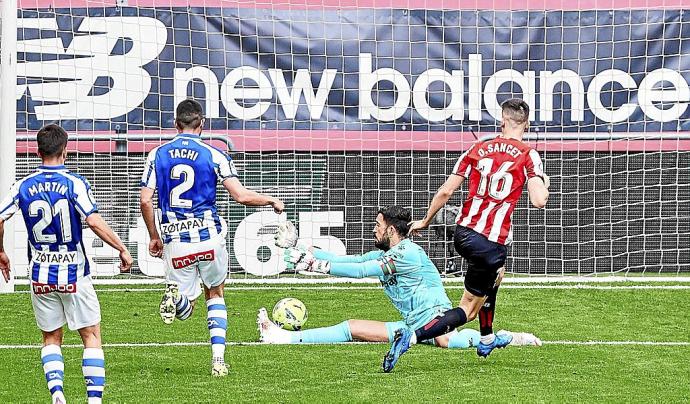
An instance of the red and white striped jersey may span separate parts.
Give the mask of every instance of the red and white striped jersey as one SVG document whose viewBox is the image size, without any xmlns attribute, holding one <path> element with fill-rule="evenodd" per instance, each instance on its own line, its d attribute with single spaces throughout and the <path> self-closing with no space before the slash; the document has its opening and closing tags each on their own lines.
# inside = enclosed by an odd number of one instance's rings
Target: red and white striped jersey
<svg viewBox="0 0 690 404">
<path fill-rule="evenodd" d="M 479 142 L 474 145 L 460 157 L 453 170 L 453 174 L 462 176 L 469 180 L 469 192 L 457 220 L 457 224 L 471 229 L 485 236 L 491 241 L 508 245 L 512 240 L 511 215 L 522 193 L 522 190 L 527 179 L 537 176 L 543 177 L 543 164 L 537 151 L 521 141 L 499 137 L 489 141 Z"/>
</svg>

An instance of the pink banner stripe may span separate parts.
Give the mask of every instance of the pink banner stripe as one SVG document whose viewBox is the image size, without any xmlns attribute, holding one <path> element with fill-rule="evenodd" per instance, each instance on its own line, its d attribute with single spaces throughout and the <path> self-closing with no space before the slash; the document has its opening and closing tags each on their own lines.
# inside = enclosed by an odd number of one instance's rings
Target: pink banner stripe
<svg viewBox="0 0 690 404">
<path fill-rule="evenodd" d="M 459 9 L 474 10 L 563 10 L 622 9 L 648 9 L 669 8 L 680 9 L 689 8 L 688 0 L 502 0 L 347 0 L 183 0 L 128 0 L 128 6 L 157 8 L 170 7 L 188 7 L 258 8 L 281 9 L 314 9 L 385 8 L 408 9 L 444 9 L 455 10 Z M 75 8 L 98 7 L 115 7 L 115 0 L 18 0 L 18 8 Z"/>
<path fill-rule="evenodd" d="M 319 152 L 354 151 L 464 151 L 477 141 L 471 132 L 436 132 L 348 131 L 269 130 L 220 131 L 204 132 L 230 139 L 235 152 L 305 151 Z M 618 152 L 633 151 L 690 151 L 690 139 L 682 139 L 672 138 L 682 133 L 672 132 L 668 133 L 628 133 L 626 139 L 606 140 L 572 140 L 564 137 L 574 134 L 549 133 L 546 140 L 528 142 L 539 151 L 614 151 Z M 117 151 L 113 132 L 90 132 L 80 131 L 79 135 L 103 136 L 102 140 L 88 140 L 70 141 L 68 147 L 70 151 L 88 153 L 112 153 Z M 127 151 L 133 153 L 146 152 L 163 143 L 166 139 L 127 141 Z M 17 153 L 36 153 L 36 146 L 34 140 L 17 141 Z M 168 138 L 176 133 L 173 129 L 157 131 L 129 131 L 131 135 L 164 136 Z M 217 147 L 225 150 L 225 142 L 216 140 L 210 142 Z M 665 135 L 665 139 L 645 139 L 645 136 Z M 33 133 L 23 132 L 19 136 L 33 136 Z M 489 133 L 476 133 L 481 139 Z"/>
</svg>

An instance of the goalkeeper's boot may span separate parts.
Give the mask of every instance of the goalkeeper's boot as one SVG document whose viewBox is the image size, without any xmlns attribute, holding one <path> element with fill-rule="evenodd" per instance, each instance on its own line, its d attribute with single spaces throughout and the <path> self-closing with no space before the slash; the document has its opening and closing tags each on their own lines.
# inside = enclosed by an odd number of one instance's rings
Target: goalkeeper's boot
<svg viewBox="0 0 690 404">
<path fill-rule="evenodd" d="M 177 283 L 173 282 L 168 282 L 159 307 L 159 311 L 162 321 L 166 324 L 170 324 L 174 321 L 176 314 L 176 303 L 179 299 L 179 287 Z"/>
<path fill-rule="evenodd" d="M 260 337 L 260 342 L 268 344 L 291 344 L 291 339 L 290 332 L 282 329 L 279 327 L 269 319 L 267 312 L 265 308 L 261 308 L 258 313 L 257 318 L 257 324 Z"/>
<path fill-rule="evenodd" d="M 389 351 L 384 357 L 383 364 L 382 362 L 383 371 L 387 373 L 391 372 L 402 354 L 408 351 L 410 347 L 413 331 L 406 328 L 400 328 L 395 333 L 393 342 Z"/>
<path fill-rule="evenodd" d="M 521 332 L 513 332 L 501 330 L 496 333 L 496 335 L 505 334 L 509 334 L 513 336 L 513 338 L 509 345 L 514 346 L 535 346 L 539 347 L 542 346 L 542 341 L 537 337 L 534 334 Z"/>
<path fill-rule="evenodd" d="M 512 334 L 504 333 L 496 334 L 493 342 L 489 344 L 485 344 L 481 342 L 477 345 L 477 354 L 481 357 L 486 357 L 496 348 L 503 348 L 510 344 L 513 339 Z"/>
<path fill-rule="evenodd" d="M 224 377 L 228 375 L 228 367 L 225 363 L 223 359 L 219 358 L 214 358 L 211 369 L 211 375 L 214 377 Z"/>
</svg>

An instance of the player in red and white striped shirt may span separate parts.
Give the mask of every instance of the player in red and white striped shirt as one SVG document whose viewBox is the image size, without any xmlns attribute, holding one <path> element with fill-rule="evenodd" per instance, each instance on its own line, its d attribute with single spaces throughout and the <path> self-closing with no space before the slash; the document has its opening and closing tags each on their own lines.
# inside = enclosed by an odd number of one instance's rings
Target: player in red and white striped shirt
<svg viewBox="0 0 690 404">
<path fill-rule="evenodd" d="M 511 215 L 521 196 L 526 180 L 536 178 L 531 188 L 535 191 L 530 193 L 532 203 L 538 208 L 543 208 L 549 193 L 545 186 L 546 180 L 539 153 L 520 140 L 522 136 L 508 137 L 504 135 L 489 141 L 478 142 L 461 156 L 455 166 L 449 179 L 440 192 L 439 199 L 451 195 L 456 188 L 450 191 L 448 185 L 452 186 L 456 183 L 460 186 L 465 179 L 469 179 L 469 191 L 461 212 L 457 219 L 457 224 L 483 235 L 490 241 L 505 245 L 512 242 Z M 435 208 L 433 202 L 431 208 Z M 419 224 L 425 224 L 422 220 Z"/>
<path fill-rule="evenodd" d="M 442 335 L 474 319 L 479 313 L 481 341 L 477 348 L 478 355 L 486 357 L 495 348 L 502 348 L 510 343 L 509 337 L 494 335 L 492 325 L 496 296 L 507 255 L 506 245 L 512 241 L 511 216 L 526 182 L 531 203 L 538 208 L 544 208 L 548 199 L 549 178 L 543 173 L 543 165 L 539 154 L 527 144 L 522 142 L 522 138 L 529 125 L 529 106 L 521 99 L 510 99 L 502 104 L 502 135 L 492 140 L 478 142 L 460 157 L 451 174 L 435 195 L 425 217 L 411 224 L 410 234 L 416 234 L 419 230 L 427 228 L 436 214 L 448 201 L 465 180 L 469 180 L 469 192 L 458 217 L 454 240 L 456 250 L 467 261 L 468 267 L 465 279 L 465 290 L 459 307 L 446 312 L 424 328 L 409 333 L 401 332 L 400 337 L 394 341 L 389 354 L 397 357 L 406 351 L 411 344 Z"/>
</svg>

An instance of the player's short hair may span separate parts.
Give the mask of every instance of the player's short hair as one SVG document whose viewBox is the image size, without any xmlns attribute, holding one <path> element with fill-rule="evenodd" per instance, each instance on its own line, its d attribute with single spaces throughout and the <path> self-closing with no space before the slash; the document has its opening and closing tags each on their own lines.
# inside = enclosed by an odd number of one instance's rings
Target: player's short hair
<svg viewBox="0 0 690 404">
<path fill-rule="evenodd" d="M 62 154 L 67 145 L 68 139 L 68 134 L 63 128 L 56 124 L 50 124 L 43 127 L 38 131 L 37 136 L 38 151 L 41 156 L 46 157 L 53 157 Z"/>
<path fill-rule="evenodd" d="M 393 226 L 399 234 L 401 236 L 405 237 L 409 230 L 409 224 L 412 218 L 410 210 L 396 205 L 393 205 L 379 209 L 378 214 L 382 214 L 387 224 Z"/>
<path fill-rule="evenodd" d="M 511 98 L 502 103 L 502 114 L 508 116 L 512 120 L 519 124 L 522 124 L 528 122 L 529 116 L 530 111 L 529 106 L 524 100 L 517 98 Z"/>
<path fill-rule="evenodd" d="M 191 99 L 187 99 L 177 104 L 175 121 L 177 128 L 183 129 L 188 128 L 195 129 L 200 126 L 204 117 L 203 110 L 200 103 Z"/>
</svg>

